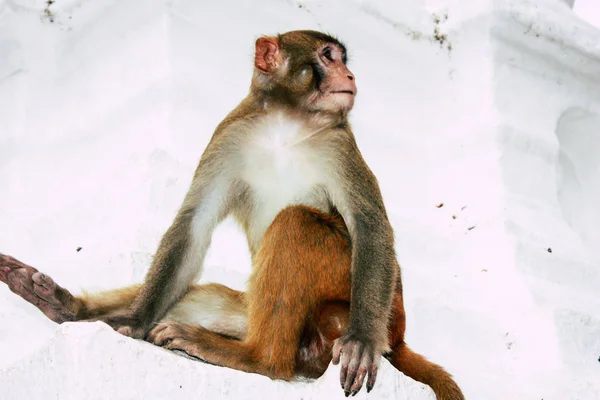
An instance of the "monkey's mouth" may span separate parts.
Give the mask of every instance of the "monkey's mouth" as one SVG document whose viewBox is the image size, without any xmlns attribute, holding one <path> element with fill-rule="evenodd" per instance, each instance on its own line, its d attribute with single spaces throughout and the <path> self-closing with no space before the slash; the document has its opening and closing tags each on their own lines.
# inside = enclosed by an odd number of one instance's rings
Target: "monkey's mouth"
<svg viewBox="0 0 600 400">
<path fill-rule="evenodd" d="M 350 90 L 342 90 L 338 91 L 333 91 L 330 93 L 337 94 L 348 94 L 354 96 L 354 92 Z"/>
</svg>

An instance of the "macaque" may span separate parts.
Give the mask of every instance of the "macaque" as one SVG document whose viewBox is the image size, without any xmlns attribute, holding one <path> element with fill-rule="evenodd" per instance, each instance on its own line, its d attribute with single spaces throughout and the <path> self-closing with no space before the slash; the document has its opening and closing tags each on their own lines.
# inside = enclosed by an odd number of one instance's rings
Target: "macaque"
<svg viewBox="0 0 600 400">
<path fill-rule="evenodd" d="M 346 395 L 355 395 L 365 384 L 368 392 L 374 387 L 381 358 L 385 357 L 401 372 L 432 387 L 439 400 L 461 400 L 465 397 L 450 375 L 442 368 L 410 350 L 404 342 L 405 318 L 400 271 L 394 248 L 394 237 L 377 181 L 361 155 L 347 118 L 357 94 L 356 79 L 346 64 L 346 47 L 337 39 L 316 31 L 294 31 L 279 35 L 260 37 L 256 42 L 253 76 L 249 94 L 218 126 L 202 156 L 185 199 L 170 228 L 165 232 L 143 284 L 93 295 L 74 296 L 47 276 L 9 256 L 0 256 L 0 280 L 56 322 L 102 320 L 124 335 L 146 340 L 164 348 L 181 351 L 212 364 L 263 374 L 273 379 L 293 380 L 297 376 L 316 378 L 324 373 L 330 362 L 341 365 L 340 383 Z M 218 284 L 198 285 L 193 282 L 199 277 L 214 228 L 231 214 L 245 231 L 254 265 L 245 294 Z"/>
</svg>

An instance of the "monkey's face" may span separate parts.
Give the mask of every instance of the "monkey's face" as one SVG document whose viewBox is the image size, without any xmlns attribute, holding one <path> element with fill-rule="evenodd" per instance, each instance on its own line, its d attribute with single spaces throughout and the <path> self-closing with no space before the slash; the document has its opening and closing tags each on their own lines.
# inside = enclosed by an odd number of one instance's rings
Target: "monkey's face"
<svg viewBox="0 0 600 400">
<path fill-rule="evenodd" d="M 298 93 L 307 108 L 318 111 L 349 111 L 353 106 L 357 90 L 354 76 L 346 65 L 346 55 L 345 50 L 341 45 L 334 43 L 325 43 L 312 52 L 312 56 L 302 64 L 295 79 L 305 85 L 304 91 Z"/>
<path fill-rule="evenodd" d="M 357 90 L 354 76 L 345 64 L 347 60 L 345 47 L 337 40 L 327 35 L 312 31 L 295 31 L 280 35 L 277 39 L 268 37 L 260 38 L 257 42 L 255 65 L 258 71 L 255 81 L 261 89 L 268 92 L 278 101 L 310 111 L 327 112 L 342 112 L 347 113 L 353 106 Z"/>
</svg>

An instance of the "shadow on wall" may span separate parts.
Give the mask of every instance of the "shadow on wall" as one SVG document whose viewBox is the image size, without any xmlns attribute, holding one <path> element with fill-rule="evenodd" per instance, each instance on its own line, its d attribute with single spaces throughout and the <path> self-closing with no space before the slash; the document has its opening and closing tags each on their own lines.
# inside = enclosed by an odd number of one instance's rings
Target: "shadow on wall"
<svg viewBox="0 0 600 400">
<path fill-rule="evenodd" d="M 600 261 L 600 211 L 598 206 L 600 202 L 600 116 L 581 108 L 572 108 L 563 113 L 558 122 L 556 132 L 559 144 L 559 159 L 557 175 L 557 196 L 564 218 L 574 231 L 579 235 L 594 259 L 593 263 Z M 565 365 L 583 375 L 598 368 L 600 341 L 600 318 L 583 309 L 572 309 L 568 307 L 560 307 L 555 310 L 555 317 L 562 355 Z M 571 388 L 573 398 L 590 399 L 600 398 L 600 387 L 575 386 Z M 591 271 L 581 276 L 594 282 L 597 275 Z"/>
<path fill-rule="evenodd" d="M 558 200 L 565 218 L 574 231 L 578 233 L 591 252 L 600 260 L 600 124 L 600 115 L 594 114 L 582 108 L 572 108 L 563 113 L 557 124 L 556 133 L 559 143 L 559 161 L 557 175 Z"/>
</svg>

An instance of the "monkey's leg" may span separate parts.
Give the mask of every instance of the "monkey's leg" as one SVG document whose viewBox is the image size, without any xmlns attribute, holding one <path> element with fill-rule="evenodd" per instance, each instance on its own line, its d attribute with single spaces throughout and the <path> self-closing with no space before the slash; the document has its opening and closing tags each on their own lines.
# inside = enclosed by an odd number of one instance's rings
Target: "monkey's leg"
<svg viewBox="0 0 600 400">
<path fill-rule="evenodd" d="M 0 281 L 7 284 L 10 290 L 35 306 L 49 318 L 58 323 L 82 320 L 92 320 L 97 318 L 125 308 L 132 302 L 139 289 L 140 285 L 136 285 L 119 289 L 93 294 L 86 293 L 81 296 L 74 296 L 66 289 L 56 284 L 50 276 L 40 272 L 35 268 L 21 262 L 9 256 L 0 254 Z"/>
<path fill-rule="evenodd" d="M 192 286 L 183 298 L 172 307 L 162 321 L 176 321 L 184 324 L 199 325 L 218 334 L 242 340 L 246 335 L 247 329 L 247 311 L 245 301 L 245 293 L 231 289 L 221 284 L 211 283 L 212 284 L 196 285 Z"/>
<path fill-rule="evenodd" d="M 67 321 L 95 320 L 127 308 L 138 294 L 141 285 L 135 285 L 123 288 L 91 294 L 85 293 L 80 296 L 74 296 L 66 289 L 55 283 L 52 278 L 36 269 L 9 256 L 0 254 L 0 280 L 8 285 L 10 290 L 35 306 L 49 318 L 59 324 Z M 242 293 L 217 284 L 193 285 L 179 302 L 168 312 L 167 318 L 186 323 L 199 324 L 219 333 L 233 337 L 242 338 L 246 331 L 246 312 Z"/>
<path fill-rule="evenodd" d="M 244 301 L 244 293 L 229 288 L 223 285 L 212 283 L 201 285 L 192 285 L 187 291 L 171 308 L 162 320 L 172 320 L 186 324 L 197 324 L 217 333 L 223 335 L 236 338 L 241 338 L 245 335 L 247 327 L 247 313 Z M 77 316 L 79 320 L 83 319 L 88 321 L 101 320 L 128 308 L 137 296 L 142 285 L 138 284 L 129 287 L 92 294 L 85 294 L 75 299 L 80 305 L 80 310 Z"/>
<path fill-rule="evenodd" d="M 243 341 L 229 339 L 201 327 L 173 322 L 162 323 L 150 332 L 148 339 L 156 344 L 172 349 L 182 350 L 207 362 L 249 372 L 254 372 L 278 379 L 293 379 L 297 355 L 307 320 L 314 318 L 319 305 L 328 300 L 348 301 L 350 292 L 350 247 L 343 223 L 306 207 L 297 206 L 285 209 L 276 218 L 265 234 L 260 249 L 253 261 L 254 267 L 246 297 L 248 309 L 248 332 Z"/>
</svg>

